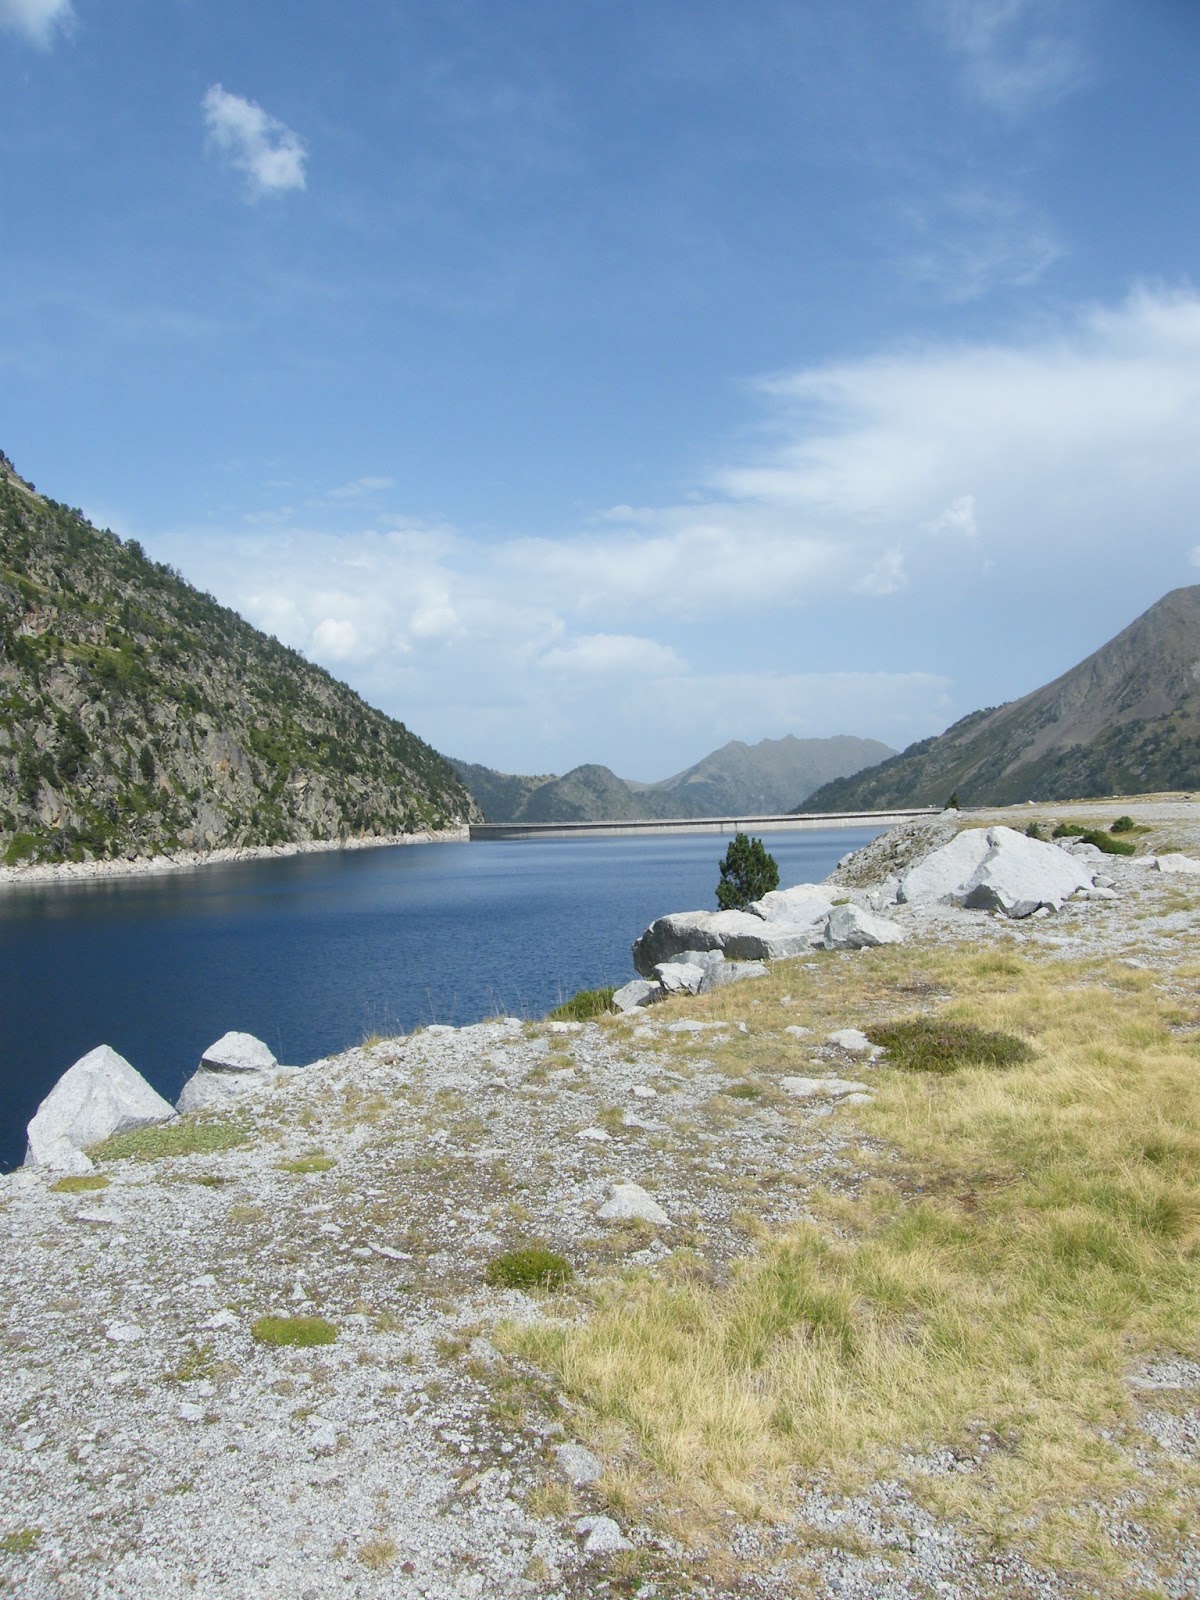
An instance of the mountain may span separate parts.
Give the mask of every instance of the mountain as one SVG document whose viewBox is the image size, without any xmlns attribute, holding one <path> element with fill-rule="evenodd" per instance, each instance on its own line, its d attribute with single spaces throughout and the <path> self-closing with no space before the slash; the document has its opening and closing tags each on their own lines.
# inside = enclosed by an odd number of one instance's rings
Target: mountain
<svg viewBox="0 0 1200 1600">
<path fill-rule="evenodd" d="M 830 777 L 852 772 L 893 752 L 877 741 L 844 736 L 824 739 L 800 739 L 790 736 L 749 745 L 734 740 L 674 777 L 651 783 L 620 779 L 605 766 L 585 764 L 560 777 L 529 777 L 502 773 L 460 761 L 452 763 L 490 822 L 618 821 L 784 813 Z"/>
<path fill-rule="evenodd" d="M 1060 799 L 1200 788 L 1200 585 L 1173 590 L 1094 654 L 1049 684 L 1014 702 L 970 714 L 939 736 L 919 742 L 893 758 L 856 775 L 827 784 L 809 796 L 799 810 L 867 809 L 895 805 L 942 804 L 955 791 L 963 805 L 1009 804 L 1030 799 Z"/>
<path fill-rule="evenodd" d="M 397 722 L 370 707 L 350 689 L 188 584 L 172 568 L 150 561 L 137 543 L 94 528 L 82 515 L 35 492 L 0 453 L 0 855 L 5 861 L 151 855 L 179 847 L 206 848 L 380 835 L 444 826 L 479 814 L 445 758 Z"/>
<path fill-rule="evenodd" d="M 680 774 L 647 787 L 648 792 L 672 796 L 673 815 L 693 817 L 739 813 L 744 815 L 781 813 L 791 809 L 822 784 L 878 762 L 896 752 L 880 741 L 844 736 L 821 739 L 801 739 L 788 735 L 776 740 L 765 739 L 752 746 L 736 740 L 726 744 Z"/>
</svg>

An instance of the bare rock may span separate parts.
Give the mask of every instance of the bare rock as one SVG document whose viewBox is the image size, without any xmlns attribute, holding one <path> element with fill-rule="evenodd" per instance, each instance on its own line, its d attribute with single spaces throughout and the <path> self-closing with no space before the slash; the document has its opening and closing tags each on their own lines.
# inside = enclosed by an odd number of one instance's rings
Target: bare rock
<svg viewBox="0 0 1200 1600">
<path fill-rule="evenodd" d="M 634 1183 L 621 1183 L 611 1185 L 609 1200 L 596 1212 L 599 1219 L 609 1221 L 642 1220 L 661 1226 L 670 1226 L 670 1220 L 667 1214 L 644 1188 Z"/>
</svg>

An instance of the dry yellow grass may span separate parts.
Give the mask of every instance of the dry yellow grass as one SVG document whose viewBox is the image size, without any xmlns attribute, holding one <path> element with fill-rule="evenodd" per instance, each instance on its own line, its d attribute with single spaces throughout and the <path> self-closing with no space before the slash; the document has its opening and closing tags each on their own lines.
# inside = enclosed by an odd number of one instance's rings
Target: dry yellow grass
<svg viewBox="0 0 1200 1600">
<path fill-rule="evenodd" d="M 1153 1449 L 1149 1469 L 1135 1472 L 1127 1443 L 1134 1413 L 1124 1374 L 1141 1353 L 1196 1353 L 1200 1336 L 1200 1044 L 1171 1032 L 1172 1009 L 1150 974 L 1115 965 L 1030 962 L 1001 951 L 878 951 L 870 961 L 784 967 L 762 985 L 749 1014 L 746 994 L 712 996 L 709 1016 L 737 1002 L 754 1031 L 726 1047 L 746 1068 L 791 1070 L 763 1036 L 794 1020 L 819 1028 L 930 1010 L 1027 1039 L 1036 1052 L 1028 1066 L 965 1069 L 942 1078 L 879 1069 L 877 1102 L 859 1113 L 873 1148 L 873 1180 L 820 1203 L 813 1222 L 774 1237 L 721 1288 L 686 1269 L 628 1276 L 601 1286 L 590 1318 L 571 1326 L 534 1325 L 513 1336 L 590 1415 L 593 1435 L 638 1475 L 647 1502 L 665 1491 L 701 1522 L 726 1505 L 746 1515 L 786 1512 L 801 1484 L 819 1479 L 851 1487 L 884 1472 L 905 1472 L 912 1454 L 946 1445 L 979 1459 L 973 1473 L 915 1479 L 926 1499 L 999 1541 L 1019 1540 L 1051 1563 L 1114 1573 L 1122 1562 L 1096 1509 L 1132 1491 L 1139 1518 L 1169 1544 L 1196 1498 L 1196 1470 Z"/>
</svg>

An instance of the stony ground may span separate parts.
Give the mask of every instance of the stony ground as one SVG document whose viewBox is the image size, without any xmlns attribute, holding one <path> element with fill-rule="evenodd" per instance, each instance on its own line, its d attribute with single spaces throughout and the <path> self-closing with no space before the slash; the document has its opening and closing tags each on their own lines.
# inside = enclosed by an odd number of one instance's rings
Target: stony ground
<svg viewBox="0 0 1200 1600">
<path fill-rule="evenodd" d="M 194 1596 L 246 1600 L 714 1592 L 881 1600 L 1067 1593 L 1057 1579 L 1001 1552 L 983 1559 L 959 1529 L 935 1523 L 898 1483 L 880 1483 L 850 1501 L 810 1493 L 802 1519 L 827 1537 L 798 1561 L 786 1529 L 750 1524 L 729 1531 L 742 1576 L 721 1579 L 630 1515 L 620 1519 L 633 1552 L 589 1551 L 580 1518 L 612 1510 L 591 1487 L 565 1484 L 555 1448 L 574 1439 L 570 1402 L 497 1351 L 488 1334 L 502 1320 L 587 1314 L 583 1293 L 544 1296 L 488 1287 L 484 1273 L 496 1254 L 534 1238 L 572 1259 L 585 1282 L 629 1264 L 653 1265 L 683 1245 L 700 1250 L 716 1274 L 754 1246 L 754 1229 L 801 1216 L 811 1189 L 853 1178 L 854 1108 L 779 1096 L 751 1107 L 722 1093 L 733 1081 L 722 1064 L 754 1030 L 753 983 L 745 983 L 745 1017 L 717 1026 L 696 1021 L 681 1000 L 619 1022 L 585 1025 L 504 1019 L 375 1042 L 283 1077 L 274 1090 L 220 1126 L 245 1141 L 191 1154 L 105 1161 L 106 1188 L 65 1193 L 36 1171 L 0 1179 L 0 1592 L 31 1600 Z M 926 938 L 993 940 L 1111 954 L 1160 969 L 1167 985 L 1180 958 L 1195 955 L 1192 902 L 1164 875 L 1116 858 L 1104 861 L 1119 897 L 1022 924 L 948 909 L 898 913 Z M 1191 1459 L 1200 1454 L 1200 1367 L 1179 1361 L 1138 1374 L 1149 1428 Z M 806 1029 L 801 1013 L 775 1040 L 779 1073 L 866 1079 L 875 1068 Z M 1150 846 L 1200 851 L 1200 804 L 1120 805 L 1153 827 Z M 673 1219 L 669 1229 L 597 1219 L 612 1182 L 641 1183 Z M 262 1315 L 323 1317 L 337 1332 L 333 1343 L 300 1349 L 263 1342 L 251 1329 Z M 1165 1586 L 1144 1591 L 1178 1597 L 1200 1593 L 1200 1554 Z M 1162 1387 L 1191 1398 L 1160 1413 L 1152 1397 Z M 928 1461 L 933 1473 L 968 1469 L 950 1455 Z"/>
</svg>

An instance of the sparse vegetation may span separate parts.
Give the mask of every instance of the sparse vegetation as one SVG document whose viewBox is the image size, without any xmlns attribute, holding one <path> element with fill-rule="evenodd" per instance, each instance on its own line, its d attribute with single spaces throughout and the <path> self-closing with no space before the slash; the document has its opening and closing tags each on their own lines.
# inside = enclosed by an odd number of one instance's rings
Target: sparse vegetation
<svg viewBox="0 0 1200 1600">
<path fill-rule="evenodd" d="M 251 1328 L 252 1336 L 260 1342 L 281 1346 L 294 1346 L 305 1347 L 329 1345 L 337 1338 L 337 1330 L 331 1322 L 320 1316 L 281 1317 L 265 1315 L 255 1320 Z"/>
<path fill-rule="evenodd" d="M 941 1515 L 962 1518 L 997 1546 L 1019 1544 L 1060 1571 L 1072 1566 L 1103 1586 L 1126 1558 L 1093 1508 L 1139 1492 L 1140 1470 L 1118 1446 L 1129 1410 L 1123 1375 L 1142 1352 L 1194 1351 L 1200 1328 L 1200 1095 L 1193 1045 L 1169 1032 L 1162 998 L 1139 971 L 1056 960 L 1052 971 L 1002 951 L 880 953 L 848 974 L 813 977 L 885 1012 L 914 991 L 944 991 L 952 1013 L 901 1033 L 922 1058 L 959 1066 L 933 1086 L 922 1073 L 881 1072 L 861 1120 L 879 1145 L 854 1152 L 855 1180 L 812 1202 L 812 1221 L 761 1238 L 761 1251 L 720 1284 L 677 1265 L 593 1287 L 594 1313 L 583 1322 L 528 1324 L 497 1335 L 538 1363 L 584 1413 L 586 1429 L 626 1460 L 638 1500 L 678 1505 L 703 1528 L 726 1506 L 748 1516 L 790 1515 L 796 1489 L 816 1479 L 846 1489 L 910 1470 L 908 1452 L 944 1448 L 970 1457 L 973 1470 L 936 1480 L 912 1475 L 913 1490 Z M 1191 1469 L 1156 1459 L 1162 1489 L 1137 1507 L 1168 1544 L 1179 1536 L 1171 1508 Z"/>
<path fill-rule="evenodd" d="M 1121 834 L 1134 831 L 1136 827 L 1134 819 L 1127 813 L 1114 820 L 1110 827 L 1110 833 L 1115 834 Z"/>
<path fill-rule="evenodd" d="M 562 1287 L 574 1277 L 574 1269 L 566 1258 L 541 1246 L 527 1246 L 506 1252 L 493 1258 L 486 1267 L 485 1280 L 490 1286 L 525 1290 L 535 1288 L 550 1290 Z"/>
<path fill-rule="evenodd" d="M 88 1153 L 94 1160 L 113 1161 L 125 1159 L 146 1160 L 219 1152 L 244 1145 L 250 1137 L 248 1129 L 235 1122 L 206 1120 L 196 1117 L 187 1117 L 162 1124 L 150 1126 L 115 1135 L 91 1148 Z"/>
</svg>

